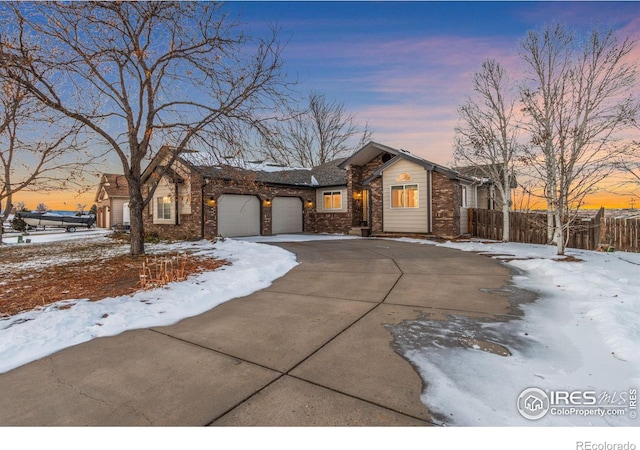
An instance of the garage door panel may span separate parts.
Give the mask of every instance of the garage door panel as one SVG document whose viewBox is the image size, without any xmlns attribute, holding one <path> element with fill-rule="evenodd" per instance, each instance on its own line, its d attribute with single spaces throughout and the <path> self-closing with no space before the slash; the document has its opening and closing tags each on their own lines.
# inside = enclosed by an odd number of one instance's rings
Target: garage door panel
<svg viewBox="0 0 640 450">
<path fill-rule="evenodd" d="M 303 231 L 303 208 L 302 199 L 295 197 L 275 197 L 272 202 L 272 234 L 293 233 L 299 233 Z"/>
<path fill-rule="evenodd" d="M 223 194 L 218 201 L 218 234 L 222 236 L 229 237 L 251 236 L 260 234 L 260 201 L 256 196 L 247 195 Z"/>
</svg>

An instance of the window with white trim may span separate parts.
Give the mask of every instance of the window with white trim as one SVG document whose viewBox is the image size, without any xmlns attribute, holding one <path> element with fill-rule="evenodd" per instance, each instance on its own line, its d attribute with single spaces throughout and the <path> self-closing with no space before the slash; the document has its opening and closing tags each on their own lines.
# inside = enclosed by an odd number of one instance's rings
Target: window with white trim
<svg viewBox="0 0 640 450">
<path fill-rule="evenodd" d="M 419 208 L 419 201 L 418 184 L 407 184 L 405 185 L 397 185 L 391 186 L 391 208 Z"/>
<path fill-rule="evenodd" d="M 332 209 L 342 209 L 341 191 L 328 191 L 323 193 L 323 209 L 327 210 Z"/>
<path fill-rule="evenodd" d="M 172 201 L 171 197 L 167 196 L 165 197 L 161 197 L 157 198 L 156 218 L 160 220 L 171 220 L 171 207 Z"/>
</svg>

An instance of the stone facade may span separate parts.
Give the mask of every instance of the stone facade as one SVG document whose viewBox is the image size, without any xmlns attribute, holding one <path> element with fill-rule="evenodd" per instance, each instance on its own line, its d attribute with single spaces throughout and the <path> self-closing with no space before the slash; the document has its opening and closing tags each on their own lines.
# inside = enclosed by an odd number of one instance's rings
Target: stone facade
<svg viewBox="0 0 640 450">
<path fill-rule="evenodd" d="M 383 199 L 384 195 L 383 176 L 377 177 L 364 186 L 364 181 L 370 178 L 376 170 L 386 162 L 385 153 L 381 153 L 363 165 L 350 165 L 346 171 L 346 212 L 319 212 L 317 191 L 323 187 L 269 182 L 258 182 L 249 178 L 237 179 L 214 177 L 207 184 L 199 172 L 192 169 L 186 177 L 183 173 L 180 183 L 185 184 L 180 192 L 188 192 L 189 199 L 180 199 L 184 209 L 190 209 L 190 214 L 181 214 L 177 224 L 154 224 L 154 217 L 149 207 L 144 215 L 146 231 L 153 232 L 162 237 L 177 239 L 212 238 L 218 236 L 218 201 L 223 194 L 252 195 L 260 200 L 260 235 L 272 235 L 273 216 L 271 203 L 275 197 L 298 197 L 303 203 L 303 231 L 311 233 L 349 233 L 353 228 L 368 227 L 372 235 L 384 235 L 384 216 Z M 430 187 L 431 235 L 451 238 L 460 235 L 460 209 L 462 202 L 460 181 L 456 178 L 451 178 L 437 170 L 430 170 Z M 368 217 L 363 217 L 364 206 L 363 202 L 368 196 L 369 212 Z M 369 195 L 362 195 L 365 189 Z"/>
<path fill-rule="evenodd" d="M 329 234 L 341 233 L 348 234 L 352 226 L 351 214 L 347 213 L 320 213 L 313 210 L 309 210 L 306 215 L 308 216 L 310 227 L 304 230 L 313 233 L 331 233 Z"/>
<path fill-rule="evenodd" d="M 238 181 L 218 179 L 213 179 L 206 185 L 202 176 L 193 170 L 189 179 L 182 181 L 190 184 L 190 200 L 191 214 L 181 214 L 179 224 L 160 224 L 154 223 L 153 216 L 151 209 L 147 207 L 144 214 L 144 221 L 145 231 L 152 233 L 164 238 L 183 240 L 188 239 L 195 239 L 203 237 L 209 239 L 218 236 L 218 201 L 222 195 L 227 194 L 254 195 L 260 200 L 260 210 L 261 220 L 260 231 L 261 235 L 268 236 L 272 234 L 272 210 L 271 203 L 274 197 L 296 197 L 302 199 L 303 209 L 303 231 L 311 233 L 348 233 L 351 227 L 351 211 L 340 213 L 322 213 L 317 211 L 315 202 L 316 194 L 316 187 L 300 187 L 281 185 L 272 185 L 246 180 Z"/>
<path fill-rule="evenodd" d="M 432 172 L 432 206 L 433 228 L 433 234 L 443 237 L 454 237 L 460 235 L 460 209 L 462 202 L 460 183 L 456 180 L 452 180 L 440 173 L 436 172 Z"/>
<path fill-rule="evenodd" d="M 368 187 L 363 186 L 363 182 L 371 176 L 375 170 L 383 164 L 381 154 L 362 166 L 351 166 L 347 172 L 347 182 L 348 194 L 351 199 L 352 223 L 352 227 L 368 226 L 373 233 L 382 231 L 382 200 L 381 181 L 377 179 L 373 180 Z M 368 189 L 370 206 L 369 215 L 369 220 L 363 220 L 363 197 L 362 193 L 364 189 Z"/>
<path fill-rule="evenodd" d="M 143 212 L 144 228 L 146 233 L 151 233 L 164 238 L 180 240 L 196 239 L 202 236 L 201 224 L 202 208 L 202 200 L 201 191 L 202 179 L 198 174 L 192 173 L 190 177 L 181 182 L 189 185 L 191 194 L 187 200 L 190 204 L 191 210 L 191 214 L 180 214 L 179 220 L 179 224 L 160 224 L 154 223 L 152 209 L 147 206 Z M 148 190 L 144 194 L 146 197 Z"/>
<path fill-rule="evenodd" d="M 225 194 L 254 195 L 260 200 L 261 208 L 260 212 L 261 218 L 261 235 L 268 236 L 272 235 L 272 212 L 271 201 L 276 197 L 296 197 L 301 199 L 303 204 L 303 231 L 316 232 L 317 226 L 314 219 L 315 197 L 315 188 L 268 185 L 259 182 L 243 181 L 239 182 L 226 180 L 214 179 L 205 188 L 205 238 L 211 238 L 219 235 L 218 230 L 218 199 Z M 314 205 L 310 209 L 309 205 Z"/>
<path fill-rule="evenodd" d="M 462 199 L 459 181 L 450 179 L 445 175 L 435 171 L 431 171 L 432 182 L 430 187 L 432 202 L 432 234 L 444 237 L 454 237 L 460 235 L 460 208 Z M 382 181 L 382 176 L 370 181 L 368 188 L 370 200 L 370 221 L 369 226 L 372 235 L 379 235 L 384 233 L 383 200 L 384 187 Z M 350 192 L 361 192 L 363 188 L 362 182 L 370 177 L 383 163 L 382 154 L 362 166 L 351 166 L 347 176 L 347 181 Z M 353 226 L 361 226 L 360 219 L 362 216 L 362 202 L 355 198 L 353 202 Z"/>
<path fill-rule="evenodd" d="M 382 178 L 379 177 L 371 181 L 370 185 L 371 223 L 371 234 L 379 234 L 383 232 L 383 193 Z"/>
</svg>

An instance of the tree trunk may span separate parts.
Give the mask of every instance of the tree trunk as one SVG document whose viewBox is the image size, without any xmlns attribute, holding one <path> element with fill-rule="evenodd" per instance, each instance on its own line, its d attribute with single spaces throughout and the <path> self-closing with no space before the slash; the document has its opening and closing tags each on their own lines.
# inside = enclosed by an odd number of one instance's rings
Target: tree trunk
<svg viewBox="0 0 640 450">
<path fill-rule="evenodd" d="M 554 237 L 555 239 L 554 217 L 554 212 L 549 202 L 547 209 L 547 242 L 550 244 L 555 242 Z"/>
<path fill-rule="evenodd" d="M 509 242 L 510 238 L 510 211 L 511 203 L 510 182 L 509 177 L 505 177 L 506 179 L 503 186 L 502 192 L 503 202 L 502 200 L 503 222 L 503 231 L 502 242 Z"/>
<path fill-rule="evenodd" d="M 565 251 L 565 245 L 563 229 L 561 218 L 562 213 L 559 208 L 555 212 L 554 216 L 555 218 L 554 237 L 557 248 L 557 255 L 564 255 Z"/>
<path fill-rule="evenodd" d="M 141 191 L 140 177 L 128 176 L 127 178 L 129 186 L 130 229 L 130 237 L 131 243 L 130 252 L 132 256 L 141 255 L 145 253 L 144 242 L 143 205 L 143 199 Z"/>
<path fill-rule="evenodd" d="M 12 196 L 10 193 L 6 198 L 6 200 L 4 212 L 2 212 L 2 204 L 0 203 L 0 217 L 0 245 L 3 244 L 4 223 L 10 214 L 13 207 L 12 200 Z"/>
</svg>

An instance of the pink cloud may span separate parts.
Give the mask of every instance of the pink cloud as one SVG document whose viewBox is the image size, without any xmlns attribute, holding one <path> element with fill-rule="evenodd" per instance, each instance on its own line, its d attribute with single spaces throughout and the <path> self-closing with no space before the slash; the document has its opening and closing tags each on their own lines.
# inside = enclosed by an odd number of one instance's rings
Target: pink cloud
<svg viewBox="0 0 640 450">
<path fill-rule="evenodd" d="M 396 105 L 387 105 L 385 106 L 374 106 L 358 111 L 357 116 L 361 121 L 368 121 L 370 129 L 374 131 L 374 140 L 378 141 L 397 148 L 402 148 L 434 162 L 442 164 L 450 164 L 452 157 L 453 129 L 456 123 L 455 111 L 446 106 Z"/>
</svg>

